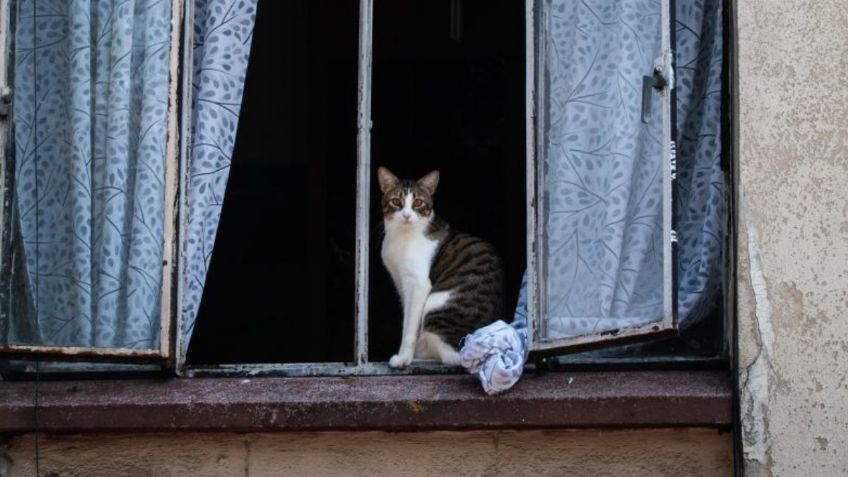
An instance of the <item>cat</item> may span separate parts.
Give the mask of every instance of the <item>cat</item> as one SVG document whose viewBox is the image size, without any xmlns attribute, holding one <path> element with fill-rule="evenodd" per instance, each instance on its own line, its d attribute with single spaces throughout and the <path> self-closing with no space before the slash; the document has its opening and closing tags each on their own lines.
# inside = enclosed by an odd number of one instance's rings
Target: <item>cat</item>
<svg viewBox="0 0 848 477">
<path fill-rule="evenodd" d="M 382 208 L 385 232 L 381 250 L 381 258 L 394 283 L 403 307 L 403 328 L 399 352 L 389 359 L 390 367 L 401 368 L 408 366 L 414 358 L 439 360 L 442 364 L 454 366 L 460 364 L 459 347 L 464 336 L 502 317 L 504 309 L 504 273 L 501 259 L 492 245 L 474 236 L 454 230 L 440 217 L 435 214 L 433 198 L 439 181 L 439 171 L 432 171 L 417 181 L 399 179 L 386 168 L 380 167 L 377 174 L 382 197 Z"/>
</svg>

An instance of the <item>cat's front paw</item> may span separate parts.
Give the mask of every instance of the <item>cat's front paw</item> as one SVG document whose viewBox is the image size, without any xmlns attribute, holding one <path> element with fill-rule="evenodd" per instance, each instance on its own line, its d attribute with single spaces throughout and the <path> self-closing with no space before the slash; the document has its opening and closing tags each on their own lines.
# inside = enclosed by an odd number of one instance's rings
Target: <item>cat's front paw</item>
<svg viewBox="0 0 848 477">
<path fill-rule="evenodd" d="M 398 369 L 403 368 L 409 365 L 412 361 L 413 357 L 411 353 L 408 354 L 404 353 L 400 353 L 391 357 L 389 361 L 389 366 Z"/>
</svg>

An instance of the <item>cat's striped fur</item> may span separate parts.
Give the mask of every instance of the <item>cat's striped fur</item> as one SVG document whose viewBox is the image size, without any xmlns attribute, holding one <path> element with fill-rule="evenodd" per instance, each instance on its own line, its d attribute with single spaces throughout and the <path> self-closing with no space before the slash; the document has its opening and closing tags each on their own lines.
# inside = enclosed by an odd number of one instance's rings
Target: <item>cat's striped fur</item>
<svg viewBox="0 0 848 477">
<path fill-rule="evenodd" d="M 502 263 L 494 247 L 480 238 L 454 230 L 442 219 L 434 214 L 433 197 L 439 178 L 438 171 L 431 172 L 418 181 L 400 180 L 382 166 L 378 171 L 378 178 L 383 195 L 382 202 L 385 230 L 381 253 L 385 265 L 392 278 L 400 296 L 404 310 L 402 339 L 399 352 L 389 360 L 392 367 L 405 367 L 414 358 L 436 358 L 446 364 L 455 365 L 459 363 L 458 349 L 463 336 L 504 316 L 504 275 Z"/>
</svg>

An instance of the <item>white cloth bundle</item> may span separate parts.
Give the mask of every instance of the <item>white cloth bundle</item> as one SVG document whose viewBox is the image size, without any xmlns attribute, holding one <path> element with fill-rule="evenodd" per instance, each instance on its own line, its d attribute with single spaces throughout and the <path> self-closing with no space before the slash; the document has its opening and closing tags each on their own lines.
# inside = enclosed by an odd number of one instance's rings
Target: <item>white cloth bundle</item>
<svg viewBox="0 0 848 477">
<path fill-rule="evenodd" d="M 479 378 L 486 394 L 493 395 L 508 390 L 516 383 L 521 376 L 527 356 L 526 327 L 517 329 L 501 320 L 499 320 L 482 328 L 467 336 L 460 352 L 461 364 L 470 374 L 476 374 Z"/>
</svg>

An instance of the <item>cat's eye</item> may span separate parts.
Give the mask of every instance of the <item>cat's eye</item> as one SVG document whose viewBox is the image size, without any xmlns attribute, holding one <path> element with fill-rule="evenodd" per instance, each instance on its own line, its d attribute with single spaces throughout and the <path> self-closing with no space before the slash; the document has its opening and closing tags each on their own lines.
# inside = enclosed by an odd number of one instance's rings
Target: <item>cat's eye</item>
<svg viewBox="0 0 848 477">
<path fill-rule="evenodd" d="M 393 207 L 400 208 L 403 206 L 402 201 L 398 198 L 395 198 L 391 199 L 390 203 Z"/>
<path fill-rule="evenodd" d="M 413 207 L 418 208 L 423 206 L 424 205 L 424 201 L 421 199 L 415 199 L 413 203 Z"/>
</svg>

